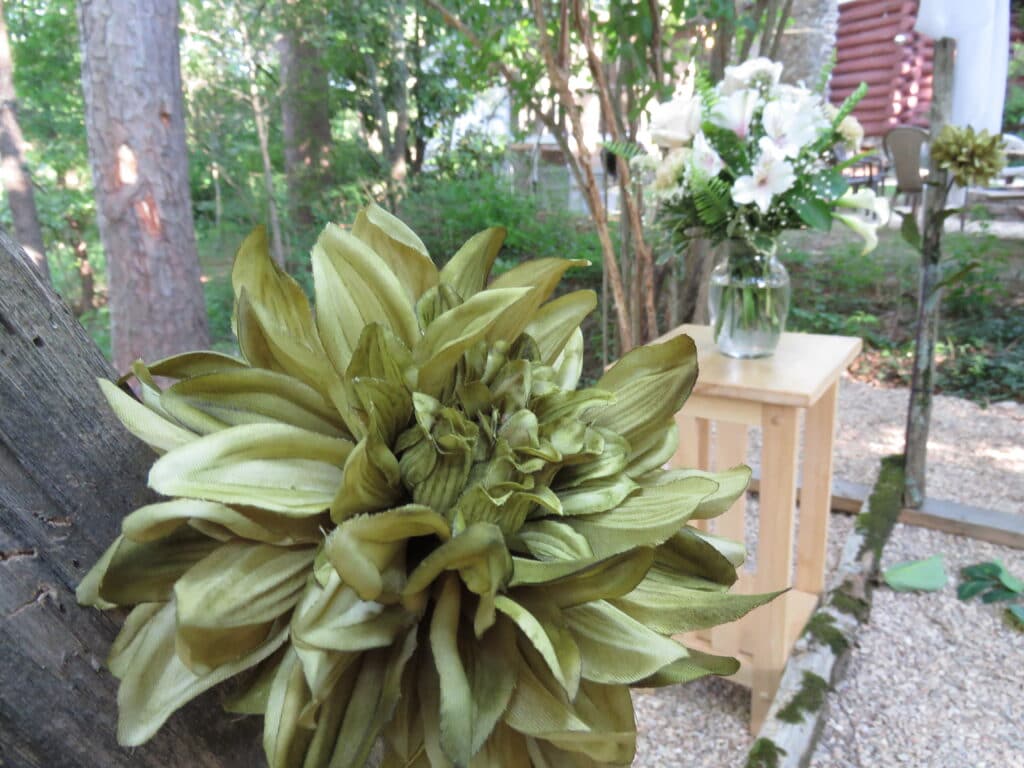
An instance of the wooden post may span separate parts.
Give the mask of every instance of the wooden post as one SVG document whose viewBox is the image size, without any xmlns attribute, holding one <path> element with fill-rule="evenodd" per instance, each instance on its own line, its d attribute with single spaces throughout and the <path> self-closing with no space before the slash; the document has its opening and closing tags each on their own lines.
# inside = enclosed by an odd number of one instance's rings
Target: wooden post
<svg viewBox="0 0 1024 768">
<path fill-rule="evenodd" d="M 927 444 L 930 421 L 935 364 L 934 359 L 941 295 L 940 280 L 941 239 L 945 220 L 943 214 L 947 200 L 947 172 L 939 168 L 933 155 L 930 160 L 929 175 L 924 191 L 924 218 L 921 251 L 922 257 L 914 361 L 905 442 L 906 472 L 904 506 L 915 509 L 920 508 L 925 498 Z M 950 118 L 952 110 L 952 89 L 955 54 L 955 41 L 949 37 L 935 41 L 933 67 L 933 91 L 930 121 L 930 138 L 933 143 Z"/>
<path fill-rule="evenodd" d="M 259 717 L 241 719 L 225 714 L 218 705 L 218 693 L 211 692 L 178 713 L 144 747 L 128 750 L 116 745 L 116 682 L 103 667 L 119 623 L 108 614 L 76 605 L 74 589 L 119 531 L 122 516 L 154 498 L 144 482 L 154 454 L 122 428 L 102 397 L 95 378 L 111 376 L 108 364 L 69 310 L 32 269 L 16 244 L 0 231 L 0 650 L 0 766 L 61 766 L 65 768 L 194 766 L 200 768 L 262 765 Z"/>
</svg>

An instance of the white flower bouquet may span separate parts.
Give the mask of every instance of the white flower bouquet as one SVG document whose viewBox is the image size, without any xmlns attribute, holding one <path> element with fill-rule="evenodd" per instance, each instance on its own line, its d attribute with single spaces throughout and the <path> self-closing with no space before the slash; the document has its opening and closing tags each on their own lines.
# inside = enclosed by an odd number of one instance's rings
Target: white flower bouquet
<svg viewBox="0 0 1024 768">
<path fill-rule="evenodd" d="M 888 205 L 868 189 L 852 192 L 842 172 L 844 165 L 836 162 L 837 149 L 844 147 L 853 152 L 847 163 L 856 162 L 863 130 L 851 113 L 867 89 L 863 84 L 838 109 L 829 105 L 820 94 L 805 87 L 780 83 L 782 64 L 758 57 L 735 67 L 726 67 L 724 80 L 713 87 L 704 83 L 652 108 L 651 139 L 658 147 L 657 155 L 636 160 L 654 172 L 648 195 L 657 208 L 657 222 L 683 248 L 695 237 L 705 237 L 715 244 L 730 240 L 728 276 L 745 286 L 719 294 L 720 302 L 736 307 L 735 312 L 717 312 L 716 339 L 724 316 L 745 327 L 764 326 L 776 336 L 781 332 L 788 303 L 788 277 L 784 302 L 775 301 L 771 292 L 757 293 L 752 287 L 769 280 L 775 241 L 783 230 L 810 228 L 826 231 L 838 219 L 863 237 L 866 253 L 877 245 L 876 227 L 888 218 Z"/>
<path fill-rule="evenodd" d="M 820 94 L 805 87 L 780 83 L 782 64 L 758 57 L 735 67 L 726 67 L 724 80 L 714 87 L 699 86 L 652 108 L 651 137 L 662 155 L 654 160 L 655 179 L 650 191 L 658 208 L 658 221 L 683 244 L 698 234 L 716 243 L 731 238 L 742 238 L 766 248 L 782 231 L 802 228 L 829 229 L 834 218 L 850 226 L 864 238 L 867 251 L 876 245 L 875 226 L 887 216 L 887 205 L 869 190 L 852 193 L 834 154 L 841 146 L 858 153 L 863 130 L 851 112 L 867 90 L 863 84 L 837 109 L 826 103 Z"/>
</svg>

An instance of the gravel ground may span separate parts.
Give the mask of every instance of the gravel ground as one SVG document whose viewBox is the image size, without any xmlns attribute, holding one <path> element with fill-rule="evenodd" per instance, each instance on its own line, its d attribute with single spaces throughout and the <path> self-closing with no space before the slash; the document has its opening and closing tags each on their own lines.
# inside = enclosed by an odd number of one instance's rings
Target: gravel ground
<svg viewBox="0 0 1024 768">
<path fill-rule="evenodd" d="M 1024 717 L 1024 635 L 1003 627 L 1000 609 L 977 602 L 961 603 L 954 594 L 959 568 L 982 560 L 1001 559 L 1013 573 L 1024 576 L 1024 552 L 938 532 L 898 525 L 886 550 L 883 565 L 944 553 L 951 582 L 941 592 L 923 595 L 876 590 L 871 621 L 861 634 L 845 676 L 829 698 L 829 715 L 811 768 L 861 768 L 904 765 L 925 768 L 1024 768 L 1024 744 L 1019 733 Z M 954 397 L 935 397 L 929 446 L 928 497 L 1024 515 L 1024 405 L 1002 404 L 985 409 Z M 726 768 L 743 766 L 752 739 L 749 733 L 749 691 L 727 681 L 715 679 L 676 688 L 634 692 L 639 738 L 635 766 L 658 768 Z M 880 389 L 844 378 L 841 385 L 834 476 L 850 482 L 873 485 L 880 457 L 901 451 L 908 393 L 906 389 Z M 848 515 L 831 516 L 829 567 L 833 567 L 853 520 Z M 751 462 L 759 449 L 757 432 L 751 432 Z M 750 500 L 747 520 L 756 515 L 756 500 Z"/>
</svg>

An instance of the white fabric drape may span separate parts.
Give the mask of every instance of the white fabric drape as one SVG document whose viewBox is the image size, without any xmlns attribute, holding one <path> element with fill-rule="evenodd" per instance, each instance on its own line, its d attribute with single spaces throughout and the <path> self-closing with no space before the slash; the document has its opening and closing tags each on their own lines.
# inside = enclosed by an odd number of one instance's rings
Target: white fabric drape
<svg viewBox="0 0 1024 768">
<path fill-rule="evenodd" d="M 1008 64 L 1009 36 L 1009 0 L 921 0 L 915 30 L 934 39 L 949 37 L 956 40 L 956 56 L 952 97 L 951 123 L 962 126 L 972 125 L 977 131 L 983 129 L 996 134 L 1001 133 Z"/>
</svg>

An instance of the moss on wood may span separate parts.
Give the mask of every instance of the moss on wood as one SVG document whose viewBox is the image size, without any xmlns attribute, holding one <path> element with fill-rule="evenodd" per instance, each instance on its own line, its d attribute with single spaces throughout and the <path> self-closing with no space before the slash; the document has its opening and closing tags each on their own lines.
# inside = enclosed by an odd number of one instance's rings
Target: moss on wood
<svg viewBox="0 0 1024 768">
<path fill-rule="evenodd" d="M 849 647 L 849 641 L 842 631 L 836 626 L 834 617 L 826 613 L 819 611 L 811 617 L 804 630 L 804 634 L 829 647 L 835 655 L 839 655 Z"/>
<path fill-rule="evenodd" d="M 833 592 L 829 604 L 838 611 L 852 616 L 860 623 L 866 622 L 870 613 L 870 605 L 867 601 L 852 594 L 852 585 L 847 581 Z"/>
<path fill-rule="evenodd" d="M 856 530 L 865 538 L 857 557 L 862 557 L 869 552 L 873 555 L 872 571 L 876 568 L 881 559 L 881 553 L 901 512 L 905 478 L 904 467 L 904 458 L 901 454 L 883 458 L 879 475 L 868 501 L 867 510 L 856 517 Z"/>
<path fill-rule="evenodd" d="M 778 711 L 777 718 L 784 722 L 792 724 L 803 722 L 805 713 L 813 713 L 823 706 L 829 685 L 826 680 L 813 672 L 805 671 L 800 688 L 787 705 Z"/>
<path fill-rule="evenodd" d="M 759 738 L 754 743 L 748 755 L 744 768 L 778 768 L 780 759 L 786 752 L 769 739 L 765 738 Z"/>
</svg>

